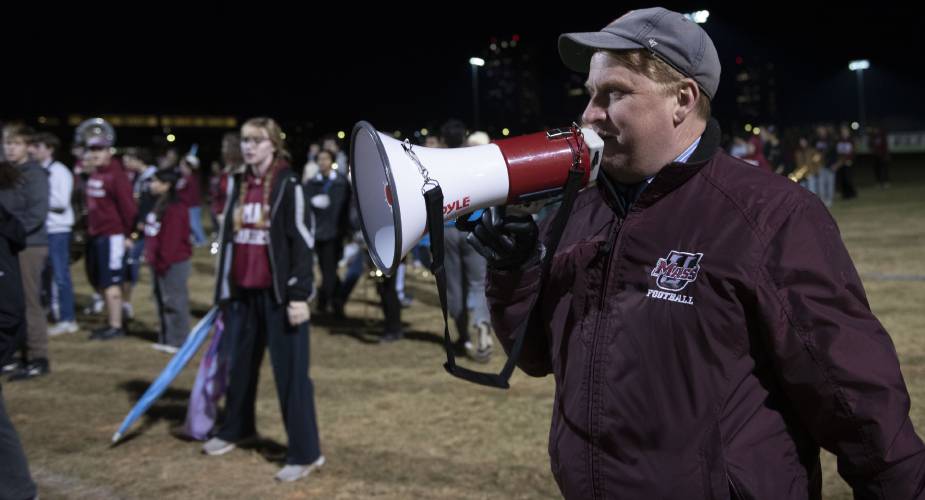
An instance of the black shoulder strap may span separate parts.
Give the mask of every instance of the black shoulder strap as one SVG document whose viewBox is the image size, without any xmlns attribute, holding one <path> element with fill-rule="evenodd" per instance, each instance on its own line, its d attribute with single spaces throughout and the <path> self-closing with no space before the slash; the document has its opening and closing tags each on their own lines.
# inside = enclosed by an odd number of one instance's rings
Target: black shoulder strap
<svg viewBox="0 0 925 500">
<path fill-rule="evenodd" d="M 509 388 L 509 381 L 521 353 L 529 321 L 523 322 L 516 331 L 514 343 L 509 357 L 500 373 L 496 374 L 474 371 L 456 364 L 448 326 L 446 282 L 444 258 L 443 196 L 441 187 L 437 186 L 423 193 L 427 210 L 427 221 L 431 244 L 432 264 L 431 269 L 436 279 L 444 322 L 444 347 L 447 358 L 444 368 L 452 375 L 482 385 L 505 389 Z M 545 246 L 546 251 L 542 261 L 541 288 L 542 281 L 548 273 L 552 258 L 555 253 L 574 202 L 582 183 L 584 172 L 576 166 L 571 169 L 564 187 L 563 201 L 552 223 Z M 539 292 L 534 295 L 528 310 L 532 311 L 540 296 Z"/>
</svg>

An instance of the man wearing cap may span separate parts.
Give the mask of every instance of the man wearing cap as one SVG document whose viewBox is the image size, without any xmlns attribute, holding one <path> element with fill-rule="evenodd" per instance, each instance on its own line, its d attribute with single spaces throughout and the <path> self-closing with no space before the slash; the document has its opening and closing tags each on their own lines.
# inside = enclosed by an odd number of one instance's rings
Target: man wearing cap
<svg viewBox="0 0 925 500">
<path fill-rule="evenodd" d="M 105 340 L 124 336 L 121 287 L 126 246 L 126 240 L 132 232 L 137 209 L 132 194 L 132 188 L 123 167 L 112 156 L 114 135 L 107 123 L 107 127 L 93 127 L 84 139 L 83 165 L 91 174 L 86 183 L 85 189 L 88 217 L 88 232 L 89 236 L 87 262 L 91 282 L 95 289 L 103 291 L 108 312 L 108 323 L 92 332 L 90 339 Z"/>
<path fill-rule="evenodd" d="M 740 498 L 785 499 L 821 497 L 820 446 L 837 455 L 840 473 L 858 498 L 922 498 L 925 485 L 925 450 L 909 419 L 910 400 L 891 339 L 870 310 L 861 283 L 832 218 L 818 199 L 787 179 L 749 166 L 719 149 L 720 131 L 709 110 L 720 79 L 720 62 L 713 44 L 702 28 L 675 12 L 654 8 L 631 11 L 598 32 L 561 35 L 558 49 L 568 68 L 588 73 L 589 101 L 582 119 L 606 141 L 598 184 L 579 193 L 546 277 L 539 263 L 548 229 L 510 218 L 477 226 L 473 244 L 489 258 L 487 294 L 496 334 L 509 352 L 518 324 L 529 324 L 519 366 L 531 376 L 555 376 L 556 388 L 549 442 L 552 472 L 566 498 Z"/>
</svg>

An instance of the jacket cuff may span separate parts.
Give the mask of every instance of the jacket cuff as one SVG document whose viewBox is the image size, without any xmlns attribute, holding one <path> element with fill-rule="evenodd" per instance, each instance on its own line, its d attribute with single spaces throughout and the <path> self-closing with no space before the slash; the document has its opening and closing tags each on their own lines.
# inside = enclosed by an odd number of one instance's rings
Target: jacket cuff
<svg viewBox="0 0 925 500">
<path fill-rule="evenodd" d="M 314 287 L 308 288 L 299 286 L 294 282 L 295 278 L 291 278 L 286 290 L 286 295 L 287 301 L 306 301 L 313 297 L 315 293 Z"/>
<path fill-rule="evenodd" d="M 513 270 L 499 270 L 489 268 L 487 272 L 486 289 L 486 296 L 502 302 L 515 302 L 525 299 L 535 292 L 541 281 L 541 267 L 538 263 L 523 269 Z"/>
</svg>

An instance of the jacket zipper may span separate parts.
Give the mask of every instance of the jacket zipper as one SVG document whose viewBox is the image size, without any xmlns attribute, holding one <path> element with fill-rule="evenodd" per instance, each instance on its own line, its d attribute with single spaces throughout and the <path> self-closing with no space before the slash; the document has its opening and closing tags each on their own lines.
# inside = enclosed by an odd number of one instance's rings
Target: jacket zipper
<svg viewBox="0 0 925 500">
<path fill-rule="evenodd" d="M 594 454 L 595 438 L 594 431 L 594 369 L 597 345 L 597 340 L 606 300 L 606 293 L 609 277 L 610 265 L 613 259 L 613 252 L 619 248 L 619 243 L 623 233 L 622 229 L 628 220 L 628 216 L 621 222 L 616 216 L 609 232 L 608 238 L 604 245 L 607 260 L 604 265 L 601 289 L 601 296 L 599 304 L 598 318 L 595 325 L 591 341 L 591 350 L 589 368 L 588 401 L 588 433 L 591 441 L 589 445 L 589 463 L 592 491 L 592 497 L 597 498 L 597 486 L 595 477 Z M 618 240 L 611 244 L 615 236 Z"/>
<path fill-rule="evenodd" d="M 274 257 L 274 247 L 272 237 L 272 222 L 281 201 L 286 188 L 287 178 L 281 180 L 280 190 L 271 210 L 270 228 L 268 230 L 268 239 L 270 244 L 268 249 L 271 271 L 271 276 L 273 283 L 273 289 L 278 303 L 282 304 L 283 302 L 281 293 L 278 287 L 278 280 L 276 267 Z"/>
</svg>

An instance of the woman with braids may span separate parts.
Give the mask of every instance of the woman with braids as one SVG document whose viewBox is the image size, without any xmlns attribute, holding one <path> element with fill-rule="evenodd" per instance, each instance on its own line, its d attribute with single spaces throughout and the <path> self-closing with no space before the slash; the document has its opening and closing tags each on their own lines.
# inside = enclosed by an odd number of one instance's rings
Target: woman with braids
<svg viewBox="0 0 925 500">
<path fill-rule="evenodd" d="M 209 455 L 220 455 L 231 451 L 235 445 L 256 435 L 254 403 L 264 348 L 269 347 L 281 410 L 288 437 L 287 464 L 275 475 L 278 481 L 293 481 L 306 476 L 325 462 L 319 446 L 312 383 L 308 377 L 309 357 L 308 300 L 314 289 L 312 271 L 314 238 L 301 184 L 289 167 L 282 131 L 271 118 L 253 118 L 242 125 L 240 142 L 245 165 L 229 178 L 220 242 L 216 302 L 224 304 L 226 335 L 233 342 L 231 376 L 226 398 L 226 418 L 216 436 L 204 443 L 203 452 Z"/>
<path fill-rule="evenodd" d="M 153 207 L 146 216 L 144 228 L 145 238 L 145 259 L 150 264 L 154 278 L 154 289 L 160 323 L 160 333 L 158 341 L 153 347 L 158 350 L 174 354 L 184 341 L 189 330 L 189 313 L 188 280 L 191 269 L 190 217 L 186 205 L 179 200 L 176 187 L 180 175 L 174 168 L 156 171 L 150 185 L 151 193 L 157 197 Z"/>
</svg>

